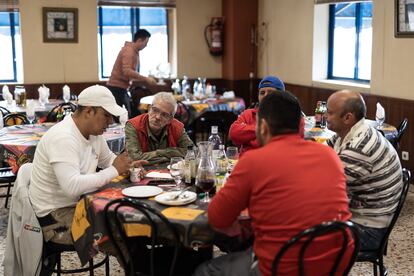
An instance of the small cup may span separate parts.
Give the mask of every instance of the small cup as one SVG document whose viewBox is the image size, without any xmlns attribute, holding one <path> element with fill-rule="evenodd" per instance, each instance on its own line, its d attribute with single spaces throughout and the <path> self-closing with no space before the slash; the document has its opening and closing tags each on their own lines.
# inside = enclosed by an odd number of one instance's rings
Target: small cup
<svg viewBox="0 0 414 276">
<path fill-rule="evenodd" d="M 133 182 L 137 182 L 141 181 L 141 168 L 131 168 L 130 171 L 130 181 Z"/>
</svg>

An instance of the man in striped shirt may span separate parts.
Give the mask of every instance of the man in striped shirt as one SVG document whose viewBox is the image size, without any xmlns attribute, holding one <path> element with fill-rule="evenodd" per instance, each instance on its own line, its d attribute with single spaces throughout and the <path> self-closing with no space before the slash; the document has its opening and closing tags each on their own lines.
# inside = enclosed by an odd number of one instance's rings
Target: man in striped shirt
<svg viewBox="0 0 414 276">
<path fill-rule="evenodd" d="M 365 121 L 366 107 L 364 100 L 359 93 L 346 90 L 336 92 L 329 97 L 327 104 L 327 118 L 328 128 L 337 133 L 328 142 L 329 146 L 333 147 L 339 156 L 343 164 L 347 181 L 347 192 L 350 200 L 349 204 L 352 215 L 352 220 L 360 230 L 361 250 L 377 249 L 396 209 L 402 189 L 402 170 L 399 158 L 396 151 L 383 135 Z"/>
</svg>

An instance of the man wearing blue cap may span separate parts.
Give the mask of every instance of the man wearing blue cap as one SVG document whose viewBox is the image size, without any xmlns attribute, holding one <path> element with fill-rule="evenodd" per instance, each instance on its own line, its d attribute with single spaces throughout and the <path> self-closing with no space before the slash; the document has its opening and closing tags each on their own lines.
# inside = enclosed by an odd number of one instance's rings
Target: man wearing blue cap
<svg viewBox="0 0 414 276">
<path fill-rule="evenodd" d="M 232 141 L 235 145 L 240 146 L 240 155 L 249 150 L 259 148 L 259 143 L 256 137 L 256 119 L 257 107 L 249 109 L 246 109 L 231 126 L 229 132 L 229 136 Z M 259 104 L 266 95 L 279 91 L 285 91 L 285 86 L 282 80 L 276 77 L 272 76 L 267 76 L 261 80 L 258 87 L 259 91 L 258 98 Z M 304 122 L 303 117 L 300 122 L 300 126 L 299 131 L 301 137 L 304 137 Z"/>
</svg>

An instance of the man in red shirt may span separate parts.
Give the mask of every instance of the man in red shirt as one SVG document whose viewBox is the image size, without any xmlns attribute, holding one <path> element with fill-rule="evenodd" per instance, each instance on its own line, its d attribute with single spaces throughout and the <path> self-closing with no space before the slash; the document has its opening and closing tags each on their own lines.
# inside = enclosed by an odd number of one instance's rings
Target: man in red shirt
<svg viewBox="0 0 414 276">
<path fill-rule="evenodd" d="M 242 154 L 248 150 L 258 148 L 259 146 L 255 131 L 256 127 L 256 119 L 257 107 L 254 108 L 246 109 L 231 126 L 229 132 L 229 136 L 232 141 L 235 145 L 240 146 L 240 154 Z M 259 104 L 266 95 L 277 92 L 285 91 L 285 86 L 282 80 L 276 77 L 272 76 L 267 76 L 261 80 L 258 87 L 259 91 L 258 98 Z M 300 133 L 301 137 L 304 137 L 304 120 L 305 119 L 301 118 L 300 125 Z"/>
<path fill-rule="evenodd" d="M 195 275 L 260 275 L 270 275 L 272 261 L 279 250 L 289 239 L 303 230 L 320 223 L 334 220 L 345 221 L 351 218 L 348 206 L 345 177 L 341 163 L 335 152 L 327 146 L 302 139 L 299 134 L 299 128 L 301 117 L 301 108 L 296 98 L 288 92 L 272 93 L 263 98 L 258 110 L 257 125 L 256 130 L 258 141 L 262 147 L 256 150 L 247 152 L 239 161 L 225 185 L 214 197 L 208 208 L 209 225 L 218 229 L 230 226 L 236 222 L 241 211 L 248 207 L 251 224 L 255 237 L 253 248 L 246 251 L 227 254 L 203 264 L 197 270 Z M 326 239 L 322 241 L 315 241 L 316 245 L 311 247 L 305 259 L 306 275 L 327 275 L 334 258 L 333 253 L 338 252 L 341 240 Z M 277 275 L 297 275 L 297 258 L 288 253 L 288 259 L 283 258 Z"/>
</svg>

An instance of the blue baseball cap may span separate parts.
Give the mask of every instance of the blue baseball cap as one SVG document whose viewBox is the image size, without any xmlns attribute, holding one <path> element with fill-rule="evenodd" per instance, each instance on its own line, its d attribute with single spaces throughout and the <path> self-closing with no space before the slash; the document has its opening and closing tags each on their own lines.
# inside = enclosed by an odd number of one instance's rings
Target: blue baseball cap
<svg viewBox="0 0 414 276">
<path fill-rule="evenodd" d="M 281 91 L 283 91 L 285 90 L 285 86 L 283 82 L 283 81 L 276 77 L 272 76 L 265 76 L 260 82 L 258 87 L 259 89 L 267 87 L 271 87 Z"/>
</svg>

